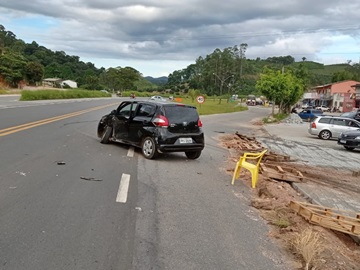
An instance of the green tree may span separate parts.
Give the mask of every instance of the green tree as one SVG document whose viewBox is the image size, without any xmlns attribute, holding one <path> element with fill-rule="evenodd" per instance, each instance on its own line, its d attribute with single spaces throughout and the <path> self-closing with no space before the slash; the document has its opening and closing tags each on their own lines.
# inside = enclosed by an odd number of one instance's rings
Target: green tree
<svg viewBox="0 0 360 270">
<path fill-rule="evenodd" d="M 354 75 L 351 72 L 344 70 L 343 71 L 339 71 L 334 73 L 332 77 L 332 80 L 330 81 L 334 82 L 332 83 L 346 80 L 350 80 L 354 79 Z"/>
<path fill-rule="evenodd" d="M 137 70 L 130 67 L 120 68 L 122 67 L 118 67 L 116 68 L 110 68 L 103 72 L 101 79 L 102 84 L 115 91 L 122 91 L 130 89 L 135 89 L 135 82 L 136 82 L 140 79 L 141 75 L 141 73 L 137 71 Z"/>
<path fill-rule="evenodd" d="M 292 73 L 292 71 L 282 72 L 278 70 L 274 70 L 266 68 L 260 77 L 256 84 L 256 88 L 264 94 L 269 100 L 274 102 L 275 104 L 279 105 L 279 112 L 287 113 L 290 109 L 302 96 L 304 92 L 304 86 L 303 82 Z M 274 105 L 272 113 L 274 114 Z"/>
<path fill-rule="evenodd" d="M 9 85 L 13 87 L 17 87 L 19 82 L 24 79 L 24 69 L 26 65 L 26 61 L 24 57 L 22 55 L 11 52 L 8 52 L 0 56 L 0 74 Z"/>
<path fill-rule="evenodd" d="M 24 72 L 25 77 L 30 84 L 36 84 L 36 83 L 41 81 L 43 77 L 44 73 L 44 66 L 37 62 L 30 62 L 26 64 Z"/>
<path fill-rule="evenodd" d="M 188 92 L 188 95 L 191 97 L 192 101 L 193 102 L 194 102 L 197 95 L 196 91 L 194 89 L 190 89 Z"/>
</svg>

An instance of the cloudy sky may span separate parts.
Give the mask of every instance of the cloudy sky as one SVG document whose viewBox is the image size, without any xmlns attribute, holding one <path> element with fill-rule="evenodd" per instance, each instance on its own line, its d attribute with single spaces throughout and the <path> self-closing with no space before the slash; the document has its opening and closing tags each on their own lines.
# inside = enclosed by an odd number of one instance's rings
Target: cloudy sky
<svg viewBox="0 0 360 270">
<path fill-rule="evenodd" d="M 343 63 L 348 61 L 359 62 L 360 56 L 360 24 L 357 18 L 360 10 L 360 1 L 348 0 L 279 0 L 275 1 L 243 0 L 179 0 L 112 0 L 108 1 L 100 0 L 0 0 L 0 22 L 8 31 L 12 31 L 17 37 L 28 43 L 33 41 L 54 51 L 63 51 L 70 55 L 78 55 L 82 61 L 94 63 L 96 67 L 122 67 L 129 66 L 135 68 L 145 76 L 167 76 L 175 70 L 180 70 L 195 62 L 196 58 L 210 54 L 217 48 L 222 49 L 243 43 L 248 43 L 246 57 L 250 59 L 291 55 L 300 61 L 302 57 L 325 64 Z"/>
</svg>

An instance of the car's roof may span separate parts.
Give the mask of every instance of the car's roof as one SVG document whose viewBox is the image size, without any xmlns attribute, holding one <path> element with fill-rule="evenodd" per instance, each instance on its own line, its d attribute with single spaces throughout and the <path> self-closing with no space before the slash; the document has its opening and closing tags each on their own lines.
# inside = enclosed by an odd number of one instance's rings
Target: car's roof
<svg viewBox="0 0 360 270">
<path fill-rule="evenodd" d="M 321 115 L 317 117 L 320 118 L 328 118 L 337 119 L 346 120 L 350 120 L 355 121 L 360 123 L 360 122 L 352 118 L 339 116 L 325 115 Z"/>
</svg>

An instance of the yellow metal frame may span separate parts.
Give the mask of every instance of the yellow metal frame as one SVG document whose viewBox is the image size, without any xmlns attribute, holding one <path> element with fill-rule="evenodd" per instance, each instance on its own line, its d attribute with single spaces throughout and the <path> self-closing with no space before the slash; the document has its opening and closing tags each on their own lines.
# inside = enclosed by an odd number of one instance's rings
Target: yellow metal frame
<svg viewBox="0 0 360 270">
<path fill-rule="evenodd" d="M 255 188 L 258 180 L 258 176 L 260 164 L 262 158 L 267 151 L 267 149 L 266 149 L 259 153 L 257 153 L 245 152 L 243 156 L 241 156 L 239 160 L 236 164 L 231 184 L 234 185 L 235 180 L 239 178 L 241 169 L 242 168 L 249 170 L 251 174 L 252 178 L 252 188 Z M 248 162 L 248 160 L 251 160 L 255 161 L 254 163 Z"/>
</svg>

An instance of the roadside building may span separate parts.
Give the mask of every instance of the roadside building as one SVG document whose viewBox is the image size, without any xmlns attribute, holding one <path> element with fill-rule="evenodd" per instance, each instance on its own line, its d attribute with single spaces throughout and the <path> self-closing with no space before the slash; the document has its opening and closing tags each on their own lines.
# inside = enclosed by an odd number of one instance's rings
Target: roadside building
<svg viewBox="0 0 360 270">
<path fill-rule="evenodd" d="M 48 86 L 56 88 L 78 88 L 77 84 L 75 81 L 69 80 L 63 80 L 59 78 L 45 78 L 47 79 L 43 79 L 42 82 L 43 86 Z"/>
<path fill-rule="evenodd" d="M 59 78 L 45 78 L 47 79 L 43 79 L 42 82 L 43 86 L 47 86 L 56 87 L 56 86 L 61 84 L 59 83 L 63 80 Z"/>
<path fill-rule="evenodd" d="M 359 103 L 360 101 L 360 82 L 352 80 L 348 80 L 344 81 L 328 84 L 322 85 L 314 87 L 307 93 L 304 94 L 303 100 L 303 104 L 310 104 L 313 106 L 319 106 L 323 105 L 332 108 L 336 108 L 342 112 L 347 112 L 353 110 L 356 106 L 354 96 L 356 92 L 356 86 L 358 86 L 359 96 Z"/>
<path fill-rule="evenodd" d="M 352 96 L 352 97 L 354 100 L 355 104 L 355 108 L 360 108 L 360 84 L 356 84 L 352 86 L 355 90 L 355 92 Z"/>
</svg>

